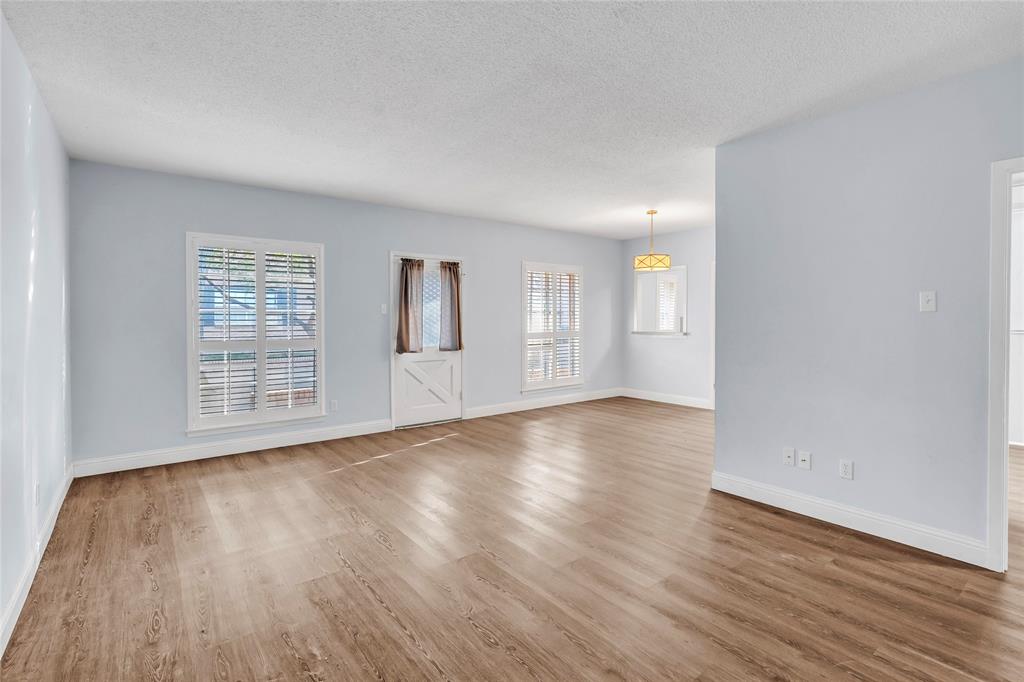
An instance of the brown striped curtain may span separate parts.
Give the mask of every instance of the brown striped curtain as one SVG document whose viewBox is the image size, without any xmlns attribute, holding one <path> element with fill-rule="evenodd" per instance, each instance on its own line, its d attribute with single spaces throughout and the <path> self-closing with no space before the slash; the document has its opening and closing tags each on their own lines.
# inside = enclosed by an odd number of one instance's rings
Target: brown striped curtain
<svg viewBox="0 0 1024 682">
<path fill-rule="evenodd" d="M 461 314 L 461 275 L 459 262 L 441 261 L 440 266 L 441 300 L 440 313 L 440 338 L 439 349 L 445 351 L 458 351 L 463 349 Z"/>
<path fill-rule="evenodd" d="M 400 354 L 422 352 L 422 293 L 424 264 L 423 260 L 402 258 L 399 284 L 400 290 L 396 352 Z"/>
</svg>

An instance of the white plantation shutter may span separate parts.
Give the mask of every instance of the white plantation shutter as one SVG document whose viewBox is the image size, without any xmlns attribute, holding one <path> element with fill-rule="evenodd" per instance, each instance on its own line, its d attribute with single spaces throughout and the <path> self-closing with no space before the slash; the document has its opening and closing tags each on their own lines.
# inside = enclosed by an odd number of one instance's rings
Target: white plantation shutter
<svg viewBox="0 0 1024 682">
<path fill-rule="evenodd" d="M 265 256 L 266 336 L 266 405 L 269 410 L 315 405 L 318 399 L 317 352 L 316 345 L 318 317 L 317 257 L 311 254 L 280 252 L 266 252 Z"/>
<path fill-rule="evenodd" d="M 241 352 L 218 351 L 199 353 L 199 412 L 201 417 L 255 412 L 257 384 L 256 373 L 256 352 Z"/>
<path fill-rule="evenodd" d="M 524 263 L 523 275 L 524 291 L 524 364 L 523 389 L 545 388 L 582 383 L 581 353 L 580 276 L 579 269 L 573 266 L 564 266 Z"/>
<path fill-rule="evenodd" d="M 268 409 L 290 408 L 317 404 L 317 377 L 316 350 L 283 349 L 283 350 L 267 350 L 267 365 L 266 392 Z"/>
<path fill-rule="evenodd" d="M 205 351 L 198 356 L 198 412 L 201 417 L 256 412 L 256 260 L 254 251 L 222 247 L 200 246 L 196 251 L 197 267 L 196 288 L 199 341 Z"/>
<path fill-rule="evenodd" d="M 224 248 L 200 247 L 197 252 L 198 263 L 199 313 L 204 319 L 199 331 L 201 340 L 243 340 L 255 342 L 257 334 L 256 323 L 256 284 L 255 280 L 256 260 L 254 251 Z"/>
<path fill-rule="evenodd" d="M 307 254 L 265 253 L 265 286 L 267 306 L 266 333 L 268 339 L 310 339 L 316 337 L 317 315 L 317 297 L 316 256 Z"/>
<path fill-rule="evenodd" d="M 189 430 L 199 430 L 322 415 L 322 247 L 318 245 L 189 233 L 187 240 L 190 266 Z"/>
<path fill-rule="evenodd" d="M 658 331 L 667 332 L 671 332 L 678 331 L 678 321 L 676 315 L 676 280 L 662 277 L 659 277 L 657 284 L 657 301 L 658 323 Z"/>
</svg>

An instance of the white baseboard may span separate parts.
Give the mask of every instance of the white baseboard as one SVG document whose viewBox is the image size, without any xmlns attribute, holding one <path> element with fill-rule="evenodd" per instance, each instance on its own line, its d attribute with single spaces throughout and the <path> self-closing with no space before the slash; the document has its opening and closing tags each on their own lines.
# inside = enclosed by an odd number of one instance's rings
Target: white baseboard
<svg viewBox="0 0 1024 682">
<path fill-rule="evenodd" d="M 632 388 L 621 388 L 619 395 L 632 398 L 678 405 L 710 410 L 714 408 L 712 401 L 706 398 L 701 398 L 672 394 L 662 393 Z"/>
<path fill-rule="evenodd" d="M 152 450 L 79 460 L 73 462 L 74 477 L 81 477 L 177 463 L 202 459 L 387 431 L 393 430 L 390 418 L 337 426 L 257 435 Z M 623 396 L 710 409 L 708 401 L 704 400 L 617 387 L 613 388 L 543 395 L 510 402 L 467 408 L 464 416 L 468 419 L 592 400 Z"/>
<path fill-rule="evenodd" d="M 80 477 L 183 462 L 281 447 L 362 435 L 393 430 L 390 418 L 344 425 L 266 434 L 138 452 L 80 460 L 73 462 L 74 477 Z"/>
<path fill-rule="evenodd" d="M 713 472 L 712 477 L 712 489 L 738 496 L 879 537 L 992 570 L 1001 570 L 991 565 L 987 544 L 977 539 L 866 510 L 721 472 Z"/>
<path fill-rule="evenodd" d="M 616 397 L 626 397 L 705 409 L 713 409 L 712 401 L 707 399 L 648 391 L 631 388 L 618 387 L 614 388 L 555 394 L 503 403 L 470 408 L 465 409 L 465 418 L 469 419 L 566 404 Z"/>
<path fill-rule="evenodd" d="M 50 506 L 47 516 L 35 542 L 35 546 L 29 548 L 25 565 L 14 592 L 0 617 L 0 657 L 5 650 L 26 600 L 44 551 L 48 544 L 58 516 L 73 478 L 67 474 Z"/>
<path fill-rule="evenodd" d="M 522 400 L 469 408 L 465 409 L 465 418 L 469 419 L 554 406 L 620 396 L 623 389 L 616 388 L 566 393 L 558 393 L 527 398 Z"/>
</svg>

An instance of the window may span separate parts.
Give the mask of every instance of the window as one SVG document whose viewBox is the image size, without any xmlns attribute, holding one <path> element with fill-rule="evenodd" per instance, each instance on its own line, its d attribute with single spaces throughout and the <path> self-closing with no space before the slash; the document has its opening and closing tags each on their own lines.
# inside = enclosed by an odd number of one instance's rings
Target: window
<svg viewBox="0 0 1024 682">
<path fill-rule="evenodd" d="M 322 245 L 189 233 L 187 238 L 189 295 L 189 356 L 188 379 L 189 431 L 233 427 L 323 415 L 322 290 Z"/>
<path fill-rule="evenodd" d="M 633 332 L 643 334 L 686 335 L 686 266 L 677 266 L 669 270 L 654 272 L 635 272 L 634 277 L 634 319 Z"/>
<path fill-rule="evenodd" d="M 440 344 L 441 302 L 441 292 L 440 269 L 437 261 L 425 262 L 422 287 L 422 309 L 421 344 L 423 348 L 438 348 Z"/>
<path fill-rule="evenodd" d="M 528 263 L 523 264 L 524 303 L 523 390 L 550 388 L 582 384 L 581 353 L 580 271 L 579 267 Z"/>
</svg>

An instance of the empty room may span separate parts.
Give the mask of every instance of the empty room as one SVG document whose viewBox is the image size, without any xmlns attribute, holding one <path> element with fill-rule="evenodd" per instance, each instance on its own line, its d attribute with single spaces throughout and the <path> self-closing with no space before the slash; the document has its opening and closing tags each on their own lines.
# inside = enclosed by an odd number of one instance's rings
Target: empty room
<svg viewBox="0 0 1024 682">
<path fill-rule="evenodd" d="M 0 1 L 0 680 L 257 680 L 1024 680 L 1024 2 L 166 2 Z"/>
</svg>

